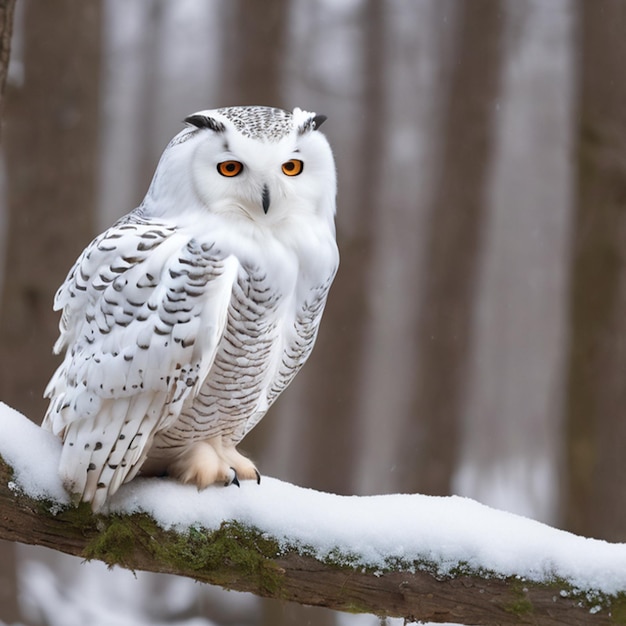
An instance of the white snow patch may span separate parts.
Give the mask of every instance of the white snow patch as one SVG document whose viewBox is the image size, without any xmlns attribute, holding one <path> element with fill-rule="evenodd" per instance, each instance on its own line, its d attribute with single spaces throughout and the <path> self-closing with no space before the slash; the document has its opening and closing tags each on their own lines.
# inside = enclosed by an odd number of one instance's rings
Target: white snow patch
<svg viewBox="0 0 626 626">
<path fill-rule="evenodd" d="M 14 469 L 14 486 L 36 499 L 47 499 L 65 505 L 71 503 L 68 495 L 64 489 L 57 470 L 62 446 L 60 440 L 51 433 L 42 429 L 21 414 L 4 403 L 0 401 L 0 456 Z"/>
<path fill-rule="evenodd" d="M 260 486 L 248 481 L 239 488 L 212 487 L 200 492 L 167 479 L 137 479 L 122 488 L 110 502 L 110 510 L 116 512 L 147 512 L 164 528 L 182 530 L 192 527 L 216 529 L 225 521 L 236 521 L 254 527 L 288 545 L 309 546 L 320 558 L 337 552 L 354 556 L 354 563 L 383 568 L 390 560 L 437 563 L 441 575 L 460 565 L 529 580 L 548 580 L 557 577 L 565 579 L 578 590 L 613 594 L 626 589 L 626 544 L 611 544 L 603 541 L 583 538 L 513 514 L 491 509 L 467 498 L 455 497 L 433 497 L 418 495 L 340 496 L 302 488 L 264 476 Z M 53 499 L 61 504 L 69 503 L 56 473 L 61 447 L 57 439 L 33 424 L 19 413 L 0 403 L 0 455 L 15 469 L 15 483 L 31 497 Z"/>
</svg>

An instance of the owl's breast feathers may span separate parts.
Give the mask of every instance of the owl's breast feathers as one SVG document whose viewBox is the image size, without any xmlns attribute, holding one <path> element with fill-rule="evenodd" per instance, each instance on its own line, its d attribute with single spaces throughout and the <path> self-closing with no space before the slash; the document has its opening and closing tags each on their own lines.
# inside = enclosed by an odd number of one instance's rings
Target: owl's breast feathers
<svg viewBox="0 0 626 626">
<path fill-rule="evenodd" d="M 56 296 L 54 308 L 63 310 L 55 352 L 66 350 L 65 358 L 45 390 L 51 402 L 43 425 L 65 439 L 60 470 L 69 490 L 98 508 L 121 484 L 135 476 L 148 456 L 165 457 L 176 447 L 219 434 L 234 445 L 255 425 L 311 353 L 325 301 L 336 267 L 336 251 L 312 264 L 313 252 L 286 248 L 276 241 L 264 248 L 257 244 L 253 254 L 244 253 L 246 241 L 236 251 L 206 235 L 145 219 L 135 211 L 94 240 L 78 259 Z M 291 254 L 293 271 L 274 272 Z"/>
</svg>

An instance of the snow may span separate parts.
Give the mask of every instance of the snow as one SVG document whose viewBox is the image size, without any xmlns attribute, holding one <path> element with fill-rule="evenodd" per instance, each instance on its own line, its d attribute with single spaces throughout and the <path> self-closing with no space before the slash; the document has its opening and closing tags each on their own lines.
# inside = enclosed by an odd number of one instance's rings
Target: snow
<svg viewBox="0 0 626 626">
<path fill-rule="evenodd" d="M 57 474 L 57 469 L 62 446 L 60 440 L 55 436 L 44 430 L 4 403 L 0 402 L 0 456 L 14 469 L 14 484 L 34 499 L 47 499 L 63 505 L 69 504 L 70 500 Z"/>
<path fill-rule="evenodd" d="M 455 497 L 432 497 L 419 495 L 339 496 L 299 487 L 264 476 L 260 485 L 247 480 L 239 487 L 212 487 L 200 492 L 167 479 L 137 479 L 122 487 L 110 503 L 111 512 L 147 512 L 164 528 L 184 531 L 190 527 L 216 529 L 225 521 L 237 521 L 271 535 L 285 546 L 306 546 L 321 558 L 337 553 L 348 554 L 356 564 L 383 568 L 394 560 L 435 564 L 439 574 L 445 575 L 458 566 L 534 581 L 565 579 L 577 590 L 613 594 L 626 589 L 626 544 L 612 544 L 599 540 L 583 538 L 517 515 L 492 509 L 467 498 Z M 56 472 L 61 446 L 57 439 L 5 404 L 0 403 L 0 455 L 15 469 L 14 484 L 29 496 L 54 502 L 53 506 L 66 505 L 69 501 Z"/>
</svg>

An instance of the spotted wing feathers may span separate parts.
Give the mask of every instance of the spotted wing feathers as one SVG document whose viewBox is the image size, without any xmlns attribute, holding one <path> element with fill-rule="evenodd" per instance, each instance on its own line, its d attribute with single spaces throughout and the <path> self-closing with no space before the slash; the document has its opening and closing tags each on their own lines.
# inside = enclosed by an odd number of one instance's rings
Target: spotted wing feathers
<svg viewBox="0 0 626 626">
<path fill-rule="evenodd" d="M 200 244 L 164 224 L 152 223 L 136 218 L 119 223 L 95 239 L 79 258 L 55 298 L 55 309 L 63 309 L 55 351 L 67 350 L 65 358 L 48 385 L 45 395 L 51 399 L 44 425 L 64 439 L 60 471 L 69 490 L 83 500 L 92 502 L 95 511 L 123 483 L 134 476 L 145 458 L 156 433 L 172 424 L 179 416 L 186 398 L 198 389 L 211 366 L 224 328 L 233 282 L 237 274 L 237 261 L 232 257 L 222 258 L 212 244 Z"/>
</svg>

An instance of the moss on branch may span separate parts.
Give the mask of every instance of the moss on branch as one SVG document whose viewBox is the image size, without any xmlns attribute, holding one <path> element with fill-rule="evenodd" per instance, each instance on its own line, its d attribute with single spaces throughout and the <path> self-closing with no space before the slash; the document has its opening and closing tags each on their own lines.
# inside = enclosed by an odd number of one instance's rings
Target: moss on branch
<svg viewBox="0 0 626 626">
<path fill-rule="evenodd" d="M 15 489 L 12 469 L 0 459 L 0 538 L 49 547 L 87 559 L 97 559 L 111 566 L 181 575 L 226 588 L 252 592 L 262 596 L 354 612 L 366 612 L 423 621 L 466 623 L 479 625 L 533 624 L 546 625 L 567 623 L 571 626 L 602 624 L 626 624 L 626 594 L 608 596 L 600 592 L 577 593 L 568 581 L 559 579 L 538 583 L 515 577 L 504 578 L 493 572 L 472 570 L 467 564 L 459 563 L 452 569 L 445 570 L 435 562 L 407 562 L 389 559 L 385 568 L 364 566 L 355 554 L 343 554 L 339 548 L 324 558 L 318 558 L 312 546 L 286 545 L 256 528 L 246 526 L 234 520 L 225 520 L 217 531 L 194 526 L 181 532 L 163 529 L 147 514 L 94 515 L 88 505 L 60 508 L 54 503 L 35 500 Z"/>
</svg>

